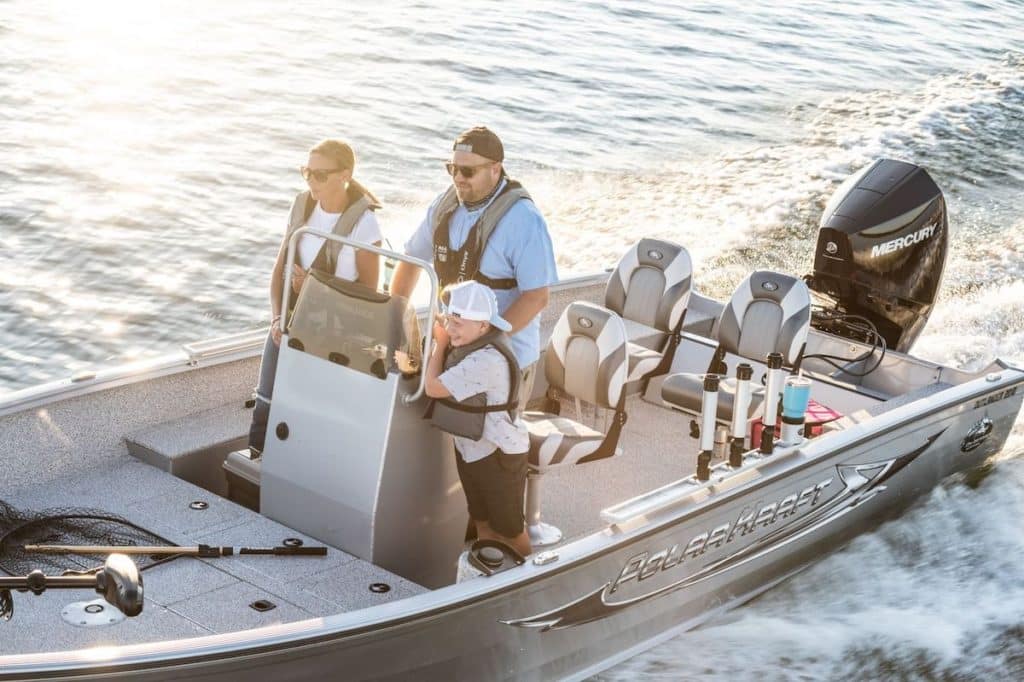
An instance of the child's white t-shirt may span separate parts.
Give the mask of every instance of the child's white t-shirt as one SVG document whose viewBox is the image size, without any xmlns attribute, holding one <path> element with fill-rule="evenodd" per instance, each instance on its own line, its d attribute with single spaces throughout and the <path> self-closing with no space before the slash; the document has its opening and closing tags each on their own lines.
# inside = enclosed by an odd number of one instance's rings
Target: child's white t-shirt
<svg viewBox="0 0 1024 682">
<path fill-rule="evenodd" d="M 505 404 L 510 388 L 509 364 L 501 352 L 492 347 L 485 347 L 471 353 L 460 362 L 442 373 L 438 378 L 455 400 L 462 401 L 480 393 L 485 393 L 488 405 Z M 513 421 L 506 410 L 485 413 L 483 433 L 480 440 L 476 441 L 453 435 L 456 447 L 466 463 L 481 460 L 499 448 L 506 454 L 521 454 L 529 449 L 529 435 L 526 427 L 518 417 Z"/>
</svg>

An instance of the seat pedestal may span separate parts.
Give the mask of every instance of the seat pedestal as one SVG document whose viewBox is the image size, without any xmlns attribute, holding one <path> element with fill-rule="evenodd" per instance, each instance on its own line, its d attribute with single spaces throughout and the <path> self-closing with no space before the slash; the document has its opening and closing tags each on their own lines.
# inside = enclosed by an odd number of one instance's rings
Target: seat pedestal
<svg viewBox="0 0 1024 682">
<path fill-rule="evenodd" d="M 541 521 L 540 497 L 540 475 L 531 473 L 527 478 L 526 513 L 526 520 L 527 530 L 532 548 L 552 545 L 562 541 L 563 533 L 556 527 Z"/>
</svg>

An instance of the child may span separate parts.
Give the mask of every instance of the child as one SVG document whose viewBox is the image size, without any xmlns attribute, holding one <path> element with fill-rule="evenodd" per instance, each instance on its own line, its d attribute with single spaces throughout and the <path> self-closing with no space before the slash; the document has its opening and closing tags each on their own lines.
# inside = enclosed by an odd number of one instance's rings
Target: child
<svg viewBox="0 0 1024 682">
<path fill-rule="evenodd" d="M 435 425 L 453 434 L 458 471 L 467 500 L 468 509 L 480 539 L 501 540 L 525 556 L 532 550 L 524 524 L 523 507 L 529 443 L 528 432 L 517 414 L 515 399 L 518 391 L 519 369 L 506 337 L 512 326 L 498 314 L 497 301 L 491 289 L 473 280 L 446 287 L 443 296 L 446 312 L 443 323 L 434 324 L 435 346 L 426 367 L 426 394 L 435 399 L 432 415 Z"/>
</svg>

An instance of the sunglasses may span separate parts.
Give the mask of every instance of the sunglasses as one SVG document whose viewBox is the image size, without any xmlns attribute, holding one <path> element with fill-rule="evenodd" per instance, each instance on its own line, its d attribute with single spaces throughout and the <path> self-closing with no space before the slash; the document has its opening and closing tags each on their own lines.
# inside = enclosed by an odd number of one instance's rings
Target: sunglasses
<svg viewBox="0 0 1024 682">
<path fill-rule="evenodd" d="M 462 175 L 463 178 L 470 179 L 475 175 L 477 171 L 487 166 L 491 165 L 496 162 L 487 162 L 473 166 L 463 165 L 459 165 L 449 162 L 445 164 L 446 171 L 453 179 L 457 173 Z"/>
<path fill-rule="evenodd" d="M 299 170 L 303 178 L 308 181 L 312 178 L 319 183 L 323 183 L 333 174 L 342 172 L 348 169 L 343 168 L 331 169 L 330 170 L 312 169 L 306 166 L 301 166 Z"/>
</svg>

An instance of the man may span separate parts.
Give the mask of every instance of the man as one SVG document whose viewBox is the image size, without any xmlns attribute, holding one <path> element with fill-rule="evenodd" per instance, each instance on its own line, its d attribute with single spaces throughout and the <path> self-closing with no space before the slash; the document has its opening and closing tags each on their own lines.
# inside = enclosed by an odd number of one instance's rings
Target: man
<svg viewBox="0 0 1024 682">
<path fill-rule="evenodd" d="M 473 127 L 455 138 L 450 162 L 445 166 L 454 184 L 432 202 L 421 225 L 405 245 L 405 253 L 433 263 L 442 287 L 462 281 L 475 280 L 494 290 L 502 317 L 511 324 L 511 345 L 523 374 L 521 406 L 526 404 L 532 385 L 533 369 L 540 352 L 539 315 L 548 302 L 549 286 L 558 280 L 551 240 L 544 219 L 524 188 L 505 174 L 503 145 L 497 135 L 485 127 Z M 403 262 L 397 266 L 391 288 L 392 293 L 408 296 L 416 285 L 419 268 Z"/>
</svg>

